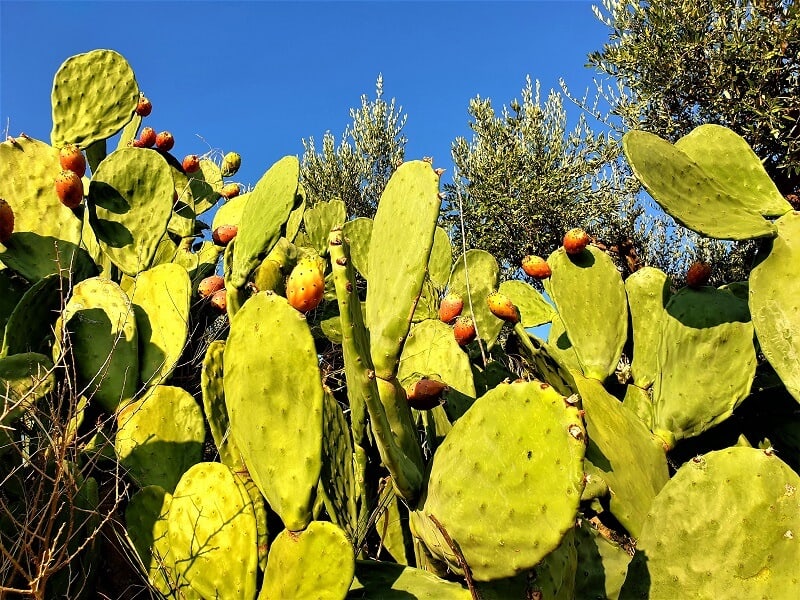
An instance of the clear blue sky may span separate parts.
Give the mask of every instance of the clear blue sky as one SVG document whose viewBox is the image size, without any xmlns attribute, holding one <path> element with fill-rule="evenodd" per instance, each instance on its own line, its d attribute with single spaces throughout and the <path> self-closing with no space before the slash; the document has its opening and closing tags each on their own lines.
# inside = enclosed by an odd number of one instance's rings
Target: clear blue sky
<svg viewBox="0 0 800 600">
<path fill-rule="evenodd" d="M 475 95 L 491 98 L 497 109 L 519 95 L 527 76 L 541 80 L 544 94 L 564 77 L 573 93 L 581 96 L 595 75 L 585 67 L 587 53 L 602 47 L 609 30 L 593 16 L 590 2 L 580 0 L 509 2 L 336 2 L 214 2 L 184 1 L 162 2 L 45 2 L 0 0 L 0 131 L 16 135 L 21 132 L 48 141 L 51 126 L 50 93 L 54 73 L 68 56 L 98 48 L 112 48 L 125 56 L 134 69 L 140 87 L 154 103 L 153 114 L 144 121 L 158 131 L 168 129 L 176 137 L 175 156 L 206 152 L 209 147 L 240 152 L 244 164 L 236 179 L 252 185 L 274 161 L 287 154 L 302 154 L 302 137 L 314 136 L 318 141 L 327 129 L 339 138 L 362 94 L 373 95 L 376 76 L 383 73 L 385 99 L 396 98 L 407 114 L 407 159 L 434 156 L 436 166 L 447 167 L 446 182 L 451 174 L 450 143 L 458 136 L 469 136 L 467 105 Z M 572 117 L 577 117 L 577 108 L 567 105 Z"/>
</svg>

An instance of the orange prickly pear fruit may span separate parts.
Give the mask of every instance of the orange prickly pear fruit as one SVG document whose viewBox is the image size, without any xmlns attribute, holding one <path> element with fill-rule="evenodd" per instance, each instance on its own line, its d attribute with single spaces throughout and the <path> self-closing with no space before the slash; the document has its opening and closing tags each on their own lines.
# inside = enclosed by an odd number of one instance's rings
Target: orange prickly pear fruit
<svg viewBox="0 0 800 600">
<path fill-rule="evenodd" d="M 441 301 L 439 309 L 439 319 L 445 323 L 450 323 L 461 314 L 464 305 L 462 297 L 455 293 L 449 293 Z"/>
<path fill-rule="evenodd" d="M 528 255 L 523 258 L 521 265 L 524 272 L 529 276 L 536 279 L 544 279 L 550 277 L 552 273 L 551 269 L 545 259 L 539 256 Z"/>
<path fill-rule="evenodd" d="M 286 287 L 286 296 L 289 304 L 302 313 L 306 313 L 317 307 L 323 299 L 325 285 L 323 274 L 316 260 L 309 258 L 303 258 L 297 264 L 290 274 Z"/>
<path fill-rule="evenodd" d="M 517 323 L 520 319 L 518 310 L 507 296 L 497 291 L 487 295 L 487 303 L 490 310 L 495 316 L 513 324 Z"/>
<path fill-rule="evenodd" d="M 189 173 L 189 174 L 197 172 L 200 168 L 200 159 L 197 154 L 192 154 L 185 157 L 182 162 L 182 167 L 185 173 Z"/>
<path fill-rule="evenodd" d="M 215 244 L 221 246 L 225 246 L 238 234 L 238 227 L 234 225 L 221 225 L 212 231 L 212 239 Z"/>
<path fill-rule="evenodd" d="M 155 141 L 156 147 L 160 150 L 167 152 L 173 148 L 175 143 L 174 136 L 168 131 L 163 131 L 158 133 Z"/>
<path fill-rule="evenodd" d="M 688 268 L 686 279 L 687 286 L 694 289 L 704 286 L 708 283 L 712 270 L 710 265 L 701 261 L 696 261 Z"/>
<path fill-rule="evenodd" d="M 139 144 L 137 147 L 149 148 L 155 145 L 157 139 L 157 135 L 155 131 L 152 127 L 144 127 L 140 132 L 138 140 Z"/>
<path fill-rule="evenodd" d="M 84 192 L 82 180 L 74 171 L 64 169 L 55 180 L 55 190 L 58 197 L 62 204 L 72 209 L 76 208 L 80 204 L 83 199 Z"/>
<path fill-rule="evenodd" d="M 591 240 L 587 232 L 580 228 L 573 228 L 566 233 L 563 240 L 563 246 L 568 255 L 576 255 L 582 252 L 588 245 Z"/>
<path fill-rule="evenodd" d="M 198 292 L 202 298 L 206 298 L 219 291 L 224 289 L 225 284 L 223 276 L 213 275 L 203 279 L 198 285 Z"/>
<path fill-rule="evenodd" d="M 210 303 L 213 307 L 221 312 L 225 312 L 227 309 L 227 293 L 225 289 L 220 289 L 213 293 L 210 299 Z"/>
<path fill-rule="evenodd" d="M 59 160 L 62 169 L 71 171 L 78 175 L 78 177 L 82 177 L 85 175 L 86 167 L 86 161 L 84 156 L 79 147 L 74 144 L 69 144 L 59 150 Z"/>
<path fill-rule="evenodd" d="M 229 183 L 224 186 L 220 192 L 223 197 L 227 199 L 231 199 L 239 195 L 241 190 L 239 185 L 235 183 Z"/>
<path fill-rule="evenodd" d="M 407 388 L 406 391 L 408 404 L 413 408 L 417 410 L 430 410 L 441 404 L 442 396 L 444 392 L 448 390 L 448 386 L 442 382 L 433 379 L 423 378 Z"/>
<path fill-rule="evenodd" d="M 460 316 L 455 321 L 453 329 L 455 339 L 460 346 L 464 346 L 473 341 L 476 337 L 476 330 L 474 322 L 472 318 L 467 316 Z"/>
<path fill-rule="evenodd" d="M 14 214 L 9 204 L 4 199 L 0 199 L 0 243 L 6 244 L 10 238 L 14 228 Z"/>
<path fill-rule="evenodd" d="M 140 92 L 140 97 L 137 106 L 135 110 L 136 114 L 143 117 L 149 116 L 152 110 L 152 103 L 144 94 Z"/>
</svg>

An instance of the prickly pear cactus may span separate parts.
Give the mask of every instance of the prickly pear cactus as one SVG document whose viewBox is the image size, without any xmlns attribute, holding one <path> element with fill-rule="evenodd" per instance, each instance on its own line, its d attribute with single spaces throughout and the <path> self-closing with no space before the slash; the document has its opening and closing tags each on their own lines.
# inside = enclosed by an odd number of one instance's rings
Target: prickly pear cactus
<svg viewBox="0 0 800 600">
<path fill-rule="evenodd" d="M 800 477 L 771 451 L 742 447 L 732 447 L 696 457 L 682 466 L 655 499 L 645 522 L 620 595 L 621 599 L 648 598 L 655 600 L 680 597 L 705 598 L 791 598 L 800 596 L 800 579 L 797 575 L 797 557 L 800 553 Z"/>
<path fill-rule="evenodd" d="M 512 576 L 535 565 L 561 544 L 563 538 L 574 525 L 583 486 L 583 459 L 585 448 L 585 434 L 578 411 L 547 384 L 535 381 L 525 383 L 501 384 L 480 398 L 456 423 L 434 455 L 426 491 L 418 509 L 411 514 L 412 531 L 428 551 L 454 569 L 458 569 L 459 561 L 436 521 L 460 549 L 475 579 L 481 581 Z"/>
</svg>

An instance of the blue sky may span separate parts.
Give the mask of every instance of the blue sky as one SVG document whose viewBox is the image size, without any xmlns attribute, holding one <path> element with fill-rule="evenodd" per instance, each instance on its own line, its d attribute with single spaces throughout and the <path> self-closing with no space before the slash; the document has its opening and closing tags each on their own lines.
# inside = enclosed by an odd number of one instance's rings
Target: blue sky
<svg viewBox="0 0 800 600">
<path fill-rule="evenodd" d="M 587 54 L 606 43 L 609 30 L 595 18 L 587 1 L 467 2 L 445 1 L 304 2 L 148 2 L 45 2 L 0 0 L 0 131 L 50 140 L 50 91 L 55 71 L 68 56 L 98 48 L 111 48 L 123 54 L 134 69 L 140 87 L 154 103 L 153 114 L 144 121 L 158 131 L 169 129 L 177 139 L 173 154 L 205 153 L 209 148 L 239 151 L 244 163 L 236 179 L 252 185 L 274 161 L 287 154 L 302 154 L 301 138 L 312 136 L 319 140 L 327 129 L 339 138 L 362 94 L 373 95 L 376 76 L 383 74 L 385 99 L 395 98 L 407 114 L 407 159 L 434 156 L 436 166 L 448 167 L 445 182 L 451 174 L 450 143 L 458 136 L 469 136 L 467 104 L 475 95 L 491 98 L 496 108 L 519 96 L 527 75 L 542 82 L 543 92 L 556 87 L 561 76 L 578 97 L 592 84 L 595 73 L 584 67 Z M 567 103 L 573 119 L 579 110 Z"/>
</svg>

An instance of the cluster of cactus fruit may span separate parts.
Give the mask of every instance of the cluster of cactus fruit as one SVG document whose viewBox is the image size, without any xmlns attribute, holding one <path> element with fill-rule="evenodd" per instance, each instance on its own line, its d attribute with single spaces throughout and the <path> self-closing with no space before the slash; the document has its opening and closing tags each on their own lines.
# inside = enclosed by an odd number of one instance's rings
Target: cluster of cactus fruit
<svg viewBox="0 0 800 600">
<path fill-rule="evenodd" d="M 797 268 L 800 252 L 800 221 L 743 140 L 723 127 L 702 126 L 675 144 L 633 130 L 624 139 L 625 156 L 649 193 L 678 221 L 701 234 L 723 239 L 760 239 L 761 252 L 749 280 L 717 288 L 707 286 L 709 265 L 698 266 L 686 288 L 674 290 L 664 272 L 645 266 L 624 281 L 613 260 L 576 229 L 550 257 L 526 257 L 521 267 L 546 293 L 521 280 L 499 282 L 499 264 L 489 253 L 474 248 L 454 259 L 448 234 L 438 226 L 440 173 L 426 161 L 403 162 L 386 185 L 374 219 L 349 219 L 339 200 L 307 207 L 296 156 L 282 158 L 245 194 L 226 194 L 224 179 L 237 171 L 241 157 L 173 159 L 168 150 L 139 146 L 141 119 L 151 112 L 126 61 L 113 51 L 99 50 L 68 59 L 54 81 L 52 145 L 24 137 L 0 143 L 0 280 L 23 290 L 0 303 L 0 385 L 4 386 L 0 455 L 3 474 L 25 466 L 9 448 L 20 442 L 26 413 L 49 401 L 70 368 L 87 409 L 114 418 L 109 428 L 87 418 L 75 424 L 76 468 L 91 482 L 96 461 L 115 460 L 132 486 L 124 514 L 125 527 L 151 585 L 169 598 L 553 598 L 800 597 L 796 560 L 800 552 L 800 352 Z M 195 387 L 176 375 L 205 307 L 198 297 L 214 304 L 230 325 L 224 336 L 205 345 Z M 65 207 L 51 184 L 62 168 L 59 149 L 72 145 L 85 152 L 92 174 L 77 206 Z M 341 355 L 343 375 L 322 367 L 320 357 L 333 348 Z M 98 457 L 97 438 L 112 440 L 112 455 Z M 0 519 L 2 541 L 14 538 L 13 523 Z M 99 556 L 86 550 L 74 558 L 91 565 Z M 70 86 L 81 86 L 81 103 L 70 101 Z M 106 154 L 106 144 L 119 133 L 118 150 Z M 216 206 L 210 226 L 197 218 Z M 545 340 L 531 331 L 549 323 Z"/>
</svg>

